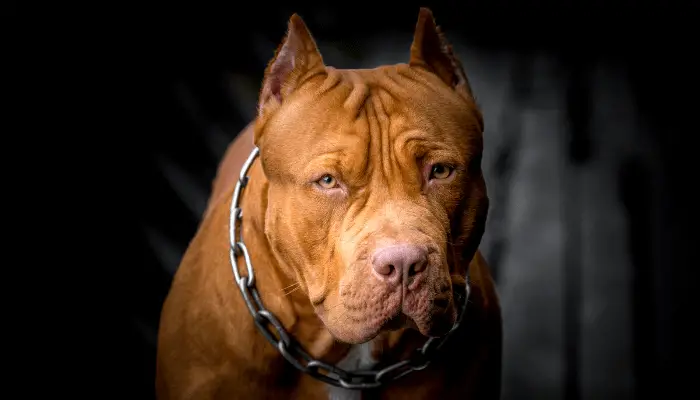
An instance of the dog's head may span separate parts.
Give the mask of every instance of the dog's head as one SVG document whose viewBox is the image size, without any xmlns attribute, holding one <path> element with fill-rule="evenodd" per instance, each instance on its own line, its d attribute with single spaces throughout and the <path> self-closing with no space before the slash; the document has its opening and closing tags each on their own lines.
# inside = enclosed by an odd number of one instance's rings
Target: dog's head
<svg viewBox="0 0 700 400">
<path fill-rule="evenodd" d="M 428 336 L 440 336 L 448 331 L 456 319 L 454 290 L 465 286 L 466 269 L 480 241 L 489 205 L 480 165 L 482 150 L 482 119 L 463 70 L 427 9 L 421 9 L 408 63 L 368 70 L 339 70 L 325 66 L 312 37 L 299 16 L 291 17 L 288 34 L 267 68 L 261 92 L 255 140 L 260 149 L 263 169 L 269 182 L 265 232 L 277 260 L 300 284 L 321 320 L 337 339 L 349 343 L 367 342 L 383 330 L 411 326 Z"/>
</svg>

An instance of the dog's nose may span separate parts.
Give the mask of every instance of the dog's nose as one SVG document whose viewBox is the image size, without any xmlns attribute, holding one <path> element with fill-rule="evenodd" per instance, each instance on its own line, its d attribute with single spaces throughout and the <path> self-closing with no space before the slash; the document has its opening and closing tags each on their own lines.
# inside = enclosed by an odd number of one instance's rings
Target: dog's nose
<svg viewBox="0 0 700 400">
<path fill-rule="evenodd" d="M 428 256 L 426 249 L 416 245 L 401 244 L 381 248 L 375 251 L 372 260 L 372 265 L 375 272 L 383 279 L 396 279 L 407 278 L 419 273 L 426 268 Z"/>
</svg>

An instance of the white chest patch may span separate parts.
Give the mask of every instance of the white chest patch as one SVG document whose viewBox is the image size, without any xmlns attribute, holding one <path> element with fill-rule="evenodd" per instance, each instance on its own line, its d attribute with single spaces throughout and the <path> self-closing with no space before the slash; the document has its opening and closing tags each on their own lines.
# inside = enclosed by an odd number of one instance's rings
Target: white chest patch
<svg viewBox="0 0 700 400">
<path fill-rule="evenodd" d="M 347 355 L 336 365 L 345 370 L 350 371 L 360 369 L 372 368 L 376 363 L 371 354 L 372 353 L 373 345 L 371 341 L 369 342 L 352 346 Z M 361 400 L 361 391 L 341 388 L 333 386 L 327 385 L 329 394 L 329 400 Z"/>
</svg>

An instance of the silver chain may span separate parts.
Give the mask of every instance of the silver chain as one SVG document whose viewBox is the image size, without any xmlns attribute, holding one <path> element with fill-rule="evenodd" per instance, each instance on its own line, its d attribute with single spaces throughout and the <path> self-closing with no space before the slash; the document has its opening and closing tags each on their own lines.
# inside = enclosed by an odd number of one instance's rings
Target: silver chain
<svg viewBox="0 0 700 400">
<path fill-rule="evenodd" d="M 242 220 L 242 211 L 239 205 L 242 192 L 249 180 L 248 171 L 259 154 L 259 149 L 255 147 L 242 167 L 238 181 L 234 189 L 230 211 L 230 260 L 236 283 L 257 327 L 265 338 L 273 345 L 288 362 L 298 370 L 326 383 L 339 387 L 356 390 L 377 388 L 386 383 L 403 377 L 414 371 L 421 370 L 427 367 L 435 353 L 440 350 L 452 333 L 458 329 L 464 315 L 470 290 L 467 282 L 464 292 L 455 294 L 459 310 L 458 318 L 449 332 L 440 338 L 429 338 L 423 346 L 415 350 L 411 358 L 396 363 L 379 370 L 362 370 L 348 371 L 315 359 L 293 338 L 288 333 L 277 318 L 264 307 L 255 285 L 255 277 L 249 253 L 240 234 L 240 224 Z M 238 257 L 243 257 L 248 275 L 241 275 L 238 268 Z"/>
</svg>

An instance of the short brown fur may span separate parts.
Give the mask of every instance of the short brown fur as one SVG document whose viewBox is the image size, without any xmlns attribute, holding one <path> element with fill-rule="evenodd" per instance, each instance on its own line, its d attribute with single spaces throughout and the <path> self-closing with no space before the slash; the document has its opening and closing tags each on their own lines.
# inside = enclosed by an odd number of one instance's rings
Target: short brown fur
<svg viewBox="0 0 700 400">
<path fill-rule="evenodd" d="M 371 340 L 375 359 L 385 364 L 403 359 L 426 340 L 425 334 L 443 334 L 454 320 L 456 309 L 450 291 L 445 293 L 447 308 L 438 310 L 431 304 L 441 287 L 462 287 L 468 269 L 472 290 L 463 326 L 430 367 L 379 390 L 364 392 L 362 399 L 500 398 L 501 327 L 499 303 L 486 262 L 477 249 L 484 227 L 489 202 L 480 168 L 483 121 L 463 70 L 428 9 L 421 9 L 409 63 L 366 70 L 338 70 L 325 66 L 305 25 L 297 15 L 291 17 L 289 33 L 268 67 L 261 92 L 258 118 L 230 145 L 220 165 L 205 216 L 182 261 L 163 308 L 159 336 L 156 386 L 159 399 L 235 399 L 270 398 L 329 399 L 326 385 L 294 370 L 257 330 L 233 280 L 228 255 L 228 225 L 231 196 L 241 165 L 256 144 L 262 153 L 249 172 L 250 179 L 242 197 L 243 235 L 252 259 L 263 303 L 313 356 L 334 364 L 344 357 L 351 344 Z M 399 296 L 370 275 L 365 266 L 373 250 L 395 240 L 434 246 L 431 263 L 415 293 Z M 456 166 L 453 179 L 439 184 L 426 183 L 422 170 L 433 160 L 447 160 Z M 403 303 L 411 324 L 396 330 L 382 329 L 389 305 Z M 342 178 L 343 187 L 332 193 L 320 192 L 311 182 L 321 173 L 332 171 Z"/>
</svg>

